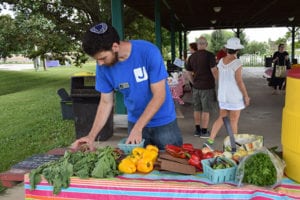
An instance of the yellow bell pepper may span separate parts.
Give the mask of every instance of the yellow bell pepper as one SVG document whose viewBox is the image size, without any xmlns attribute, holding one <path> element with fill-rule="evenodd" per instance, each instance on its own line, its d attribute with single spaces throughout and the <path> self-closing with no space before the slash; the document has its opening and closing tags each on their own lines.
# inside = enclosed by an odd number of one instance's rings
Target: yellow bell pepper
<svg viewBox="0 0 300 200">
<path fill-rule="evenodd" d="M 139 157 L 132 154 L 129 155 L 124 158 L 127 159 L 131 160 L 135 165 L 136 165 L 138 161 L 140 158 Z"/>
<path fill-rule="evenodd" d="M 148 150 L 146 149 L 143 154 L 143 158 L 147 158 L 147 157 L 151 159 L 154 164 L 158 156 L 158 153 L 154 151 L 150 150 Z"/>
<path fill-rule="evenodd" d="M 145 150 L 145 148 L 141 147 L 136 147 L 132 150 L 132 154 L 138 158 L 142 158 L 143 154 Z"/>
<path fill-rule="evenodd" d="M 118 170 L 121 172 L 131 174 L 131 173 L 135 173 L 137 168 L 136 169 L 136 165 L 128 158 L 124 158 L 119 164 L 118 166 Z"/>
<path fill-rule="evenodd" d="M 148 144 L 146 147 L 146 150 L 155 151 L 157 154 L 159 151 L 159 150 L 157 146 L 152 145 Z"/>
<path fill-rule="evenodd" d="M 145 157 L 141 159 L 140 159 L 137 164 L 137 170 L 140 172 L 144 173 L 148 173 L 152 171 L 154 167 L 153 164 L 152 159 L 149 157 Z"/>
</svg>

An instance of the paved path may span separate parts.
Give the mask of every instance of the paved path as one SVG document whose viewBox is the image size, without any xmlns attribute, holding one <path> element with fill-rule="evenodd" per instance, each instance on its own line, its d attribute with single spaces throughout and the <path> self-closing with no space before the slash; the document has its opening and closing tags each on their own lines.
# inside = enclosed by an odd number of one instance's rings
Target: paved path
<svg viewBox="0 0 300 200">
<path fill-rule="evenodd" d="M 34 69 L 34 65 L 32 64 L 0 64 L 0 70 L 10 70 L 17 71 L 30 69 Z"/>
</svg>

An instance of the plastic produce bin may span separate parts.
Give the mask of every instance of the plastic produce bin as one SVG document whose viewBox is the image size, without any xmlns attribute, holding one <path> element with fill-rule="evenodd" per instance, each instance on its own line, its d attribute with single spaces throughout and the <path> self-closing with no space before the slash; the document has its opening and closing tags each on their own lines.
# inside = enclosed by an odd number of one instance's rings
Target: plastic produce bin
<svg viewBox="0 0 300 200">
<path fill-rule="evenodd" d="M 214 169 L 210 167 L 210 162 L 214 162 L 212 161 L 217 158 L 211 158 L 212 159 L 207 159 L 201 160 L 201 161 L 203 168 L 203 172 L 208 179 L 214 184 L 217 184 L 229 181 L 234 181 L 235 179 L 236 167 L 237 169 L 236 163 L 232 160 L 231 160 L 224 158 L 222 159 L 225 159 L 231 162 L 234 166 L 229 168 L 221 169 Z"/>
<path fill-rule="evenodd" d="M 125 144 L 125 143 L 127 139 L 128 138 L 124 138 L 120 140 L 118 144 L 118 147 L 127 155 L 131 153 L 133 149 L 137 147 L 142 147 L 143 149 L 144 145 L 145 140 L 143 139 L 142 138 L 142 142 L 138 144 Z"/>
<path fill-rule="evenodd" d="M 71 96 L 73 104 L 74 121 L 76 134 L 76 139 L 87 135 L 92 127 L 97 110 L 98 105 L 101 97 L 101 94 L 94 89 L 95 81 L 95 76 L 75 76 L 71 78 Z M 113 134 L 113 109 L 105 125 L 102 130 L 98 134 L 95 140 L 105 141 L 110 138 Z"/>
</svg>

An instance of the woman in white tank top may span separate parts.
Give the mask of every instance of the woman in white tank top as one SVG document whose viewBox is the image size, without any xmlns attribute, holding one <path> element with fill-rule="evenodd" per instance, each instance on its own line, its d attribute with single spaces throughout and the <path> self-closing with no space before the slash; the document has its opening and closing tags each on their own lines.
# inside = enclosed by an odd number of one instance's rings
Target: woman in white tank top
<svg viewBox="0 0 300 200">
<path fill-rule="evenodd" d="M 211 132 L 211 134 L 206 143 L 209 145 L 212 145 L 216 136 L 223 124 L 223 117 L 228 116 L 230 120 L 232 130 L 234 134 L 238 134 L 238 123 L 240 115 L 241 110 L 250 104 L 250 99 L 248 95 L 247 90 L 243 81 L 242 76 L 242 63 L 237 57 L 238 50 L 244 48 L 240 43 L 240 39 L 233 37 L 235 38 L 230 38 L 225 46 L 227 50 L 227 56 L 221 59 L 217 66 L 218 68 L 218 72 L 216 77 L 218 78 L 218 98 L 219 106 L 220 110 L 218 119 L 214 123 Z"/>
</svg>

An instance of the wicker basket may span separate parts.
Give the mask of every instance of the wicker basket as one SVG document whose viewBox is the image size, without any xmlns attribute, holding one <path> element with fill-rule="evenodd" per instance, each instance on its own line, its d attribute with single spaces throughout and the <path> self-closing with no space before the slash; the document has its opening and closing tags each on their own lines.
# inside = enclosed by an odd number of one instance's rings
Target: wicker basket
<svg viewBox="0 0 300 200">
<path fill-rule="evenodd" d="M 137 144 L 125 144 L 125 143 L 127 139 L 128 138 L 124 138 L 120 140 L 118 144 L 118 147 L 126 154 L 130 154 L 132 150 L 136 147 L 144 147 L 144 143 L 145 141 L 146 140 L 142 139 L 141 143 Z"/>
<path fill-rule="evenodd" d="M 203 172 L 208 179 L 214 184 L 222 183 L 225 182 L 230 181 L 234 181 L 235 179 L 236 167 L 237 169 L 236 163 L 232 160 L 224 158 L 221 158 L 232 162 L 234 165 L 234 167 L 227 168 L 223 169 L 214 169 L 210 167 L 210 163 L 214 161 L 215 158 L 210 158 L 212 159 L 207 159 L 201 160 L 201 161 L 203 168 Z M 218 159 L 220 159 L 219 157 Z"/>
</svg>

